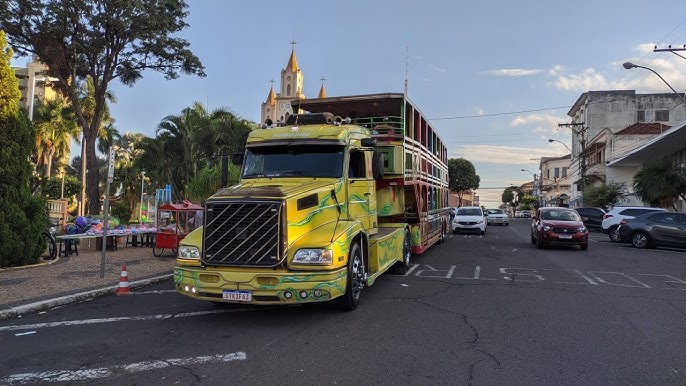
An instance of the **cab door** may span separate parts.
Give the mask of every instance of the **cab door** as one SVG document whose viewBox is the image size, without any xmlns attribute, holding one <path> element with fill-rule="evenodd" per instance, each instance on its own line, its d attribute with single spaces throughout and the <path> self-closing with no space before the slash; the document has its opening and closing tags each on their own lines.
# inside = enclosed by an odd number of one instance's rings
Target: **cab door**
<svg viewBox="0 0 686 386">
<path fill-rule="evenodd" d="M 376 233 L 378 229 L 376 203 L 376 183 L 372 175 L 372 151 L 365 151 L 358 149 L 352 149 L 349 157 L 348 178 L 348 190 L 347 197 L 349 218 L 361 221 L 370 234 Z"/>
</svg>

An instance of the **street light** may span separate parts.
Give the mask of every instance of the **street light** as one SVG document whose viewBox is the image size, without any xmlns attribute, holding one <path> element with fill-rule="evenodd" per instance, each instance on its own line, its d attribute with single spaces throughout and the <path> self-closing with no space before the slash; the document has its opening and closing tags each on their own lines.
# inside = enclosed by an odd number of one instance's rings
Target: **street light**
<svg viewBox="0 0 686 386">
<path fill-rule="evenodd" d="M 145 175 L 145 171 L 142 171 L 141 174 L 142 181 L 141 182 L 141 197 L 139 215 L 139 221 L 142 227 L 143 220 L 142 217 L 142 212 L 144 193 L 144 185 Z"/>
<path fill-rule="evenodd" d="M 642 68 L 648 70 L 652 72 L 660 78 L 677 96 L 679 96 L 682 101 L 686 104 L 686 98 L 681 94 L 676 91 L 661 75 L 654 70 L 650 68 L 643 66 L 637 65 L 631 62 L 625 62 L 624 64 L 623 62 L 623 67 L 628 70 L 634 68 Z"/>
<path fill-rule="evenodd" d="M 552 143 L 553 142 L 558 142 L 565 146 L 565 148 L 567 148 L 570 152 L 571 154 L 572 152 L 572 150 L 563 142 L 558 140 L 552 139 L 548 139 L 548 142 Z"/>
</svg>

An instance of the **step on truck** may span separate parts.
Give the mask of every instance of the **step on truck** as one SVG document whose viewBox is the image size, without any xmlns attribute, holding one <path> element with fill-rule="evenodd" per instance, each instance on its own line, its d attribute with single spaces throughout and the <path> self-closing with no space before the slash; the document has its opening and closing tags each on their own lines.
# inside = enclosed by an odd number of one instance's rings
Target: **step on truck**
<svg viewBox="0 0 686 386">
<path fill-rule="evenodd" d="M 184 238 L 180 243 L 174 272 L 175 288 L 180 293 L 196 299 L 217 302 L 277 305 L 332 301 L 350 311 L 358 306 L 363 289 L 389 270 L 402 274 L 409 272 L 411 255 L 421 254 L 434 244 L 442 243 L 449 229 L 447 148 L 428 121 L 404 94 L 388 93 L 298 100 L 292 102 L 292 113 L 282 125 L 266 122 L 263 128 L 252 131 L 247 140 L 245 154 L 234 157 L 233 162 L 242 165 L 239 184 L 218 190 L 205 204 L 204 225 Z"/>
</svg>

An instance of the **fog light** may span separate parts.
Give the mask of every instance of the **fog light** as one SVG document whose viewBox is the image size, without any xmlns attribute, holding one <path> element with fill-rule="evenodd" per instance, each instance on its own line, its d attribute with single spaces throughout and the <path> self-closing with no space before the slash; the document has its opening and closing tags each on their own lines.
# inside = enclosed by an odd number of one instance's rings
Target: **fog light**
<svg viewBox="0 0 686 386">
<path fill-rule="evenodd" d="M 322 294 L 320 290 L 315 290 L 314 292 L 314 296 L 318 298 L 321 297 Z"/>
<path fill-rule="evenodd" d="M 305 298 L 307 298 L 308 294 L 306 291 L 301 291 L 300 293 L 300 297 L 304 299 Z"/>
<path fill-rule="evenodd" d="M 189 291 L 189 286 L 187 285 L 185 286 L 184 287 L 184 291 L 187 292 Z"/>
<path fill-rule="evenodd" d="M 292 293 L 289 291 L 285 291 L 284 293 L 284 297 L 287 299 L 291 299 L 292 297 Z"/>
</svg>

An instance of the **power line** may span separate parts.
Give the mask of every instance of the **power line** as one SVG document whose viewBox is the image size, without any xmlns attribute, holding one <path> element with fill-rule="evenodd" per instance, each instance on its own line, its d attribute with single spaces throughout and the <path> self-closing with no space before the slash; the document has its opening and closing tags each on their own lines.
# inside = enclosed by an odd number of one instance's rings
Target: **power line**
<svg viewBox="0 0 686 386">
<path fill-rule="evenodd" d="M 561 107 L 556 107 L 535 109 L 518 111 L 508 112 L 504 112 L 487 114 L 483 114 L 462 116 L 447 117 L 437 118 L 429 118 L 428 120 L 432 121 L 443 120 L 461 119 L 474 118 L 486 117 L 517 114 L 544 111 L 562 109 L 567 109 L 573 106 L 559 106 Z"/>
</svg>

